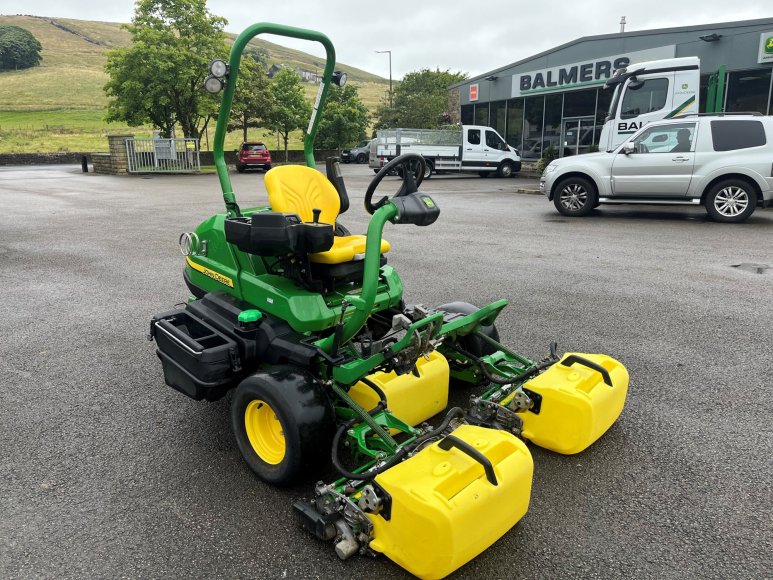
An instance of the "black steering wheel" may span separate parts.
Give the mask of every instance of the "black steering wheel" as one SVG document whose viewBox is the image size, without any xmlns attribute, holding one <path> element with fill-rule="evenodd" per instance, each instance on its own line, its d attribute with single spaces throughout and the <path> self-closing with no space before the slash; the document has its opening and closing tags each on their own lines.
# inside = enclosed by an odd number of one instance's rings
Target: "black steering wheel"
<svg viewBox="0 0 773 580">
<path fill-rule="evenodd" d="M 386 196 L 374 204 L 372 202 L 372 197 L 383 178 L 392 171 L 399 166 L 403 166 L 402 177 L 402 184 L 399 190 L 395 193 L 393 197 L 401 197 L 409 195 L 418 191 L 418 187 L 423 180 L 426 167 L 426 163 L 423 157 L 417 153 L 407 153 L 397 157 L 386 163 L 374 177 L 369 185 L 365 194 L 365 198 L 364 202 L 366 211 L 372 215 L 376 210 L 384 205 L 389 200 Z"/>
</svg>

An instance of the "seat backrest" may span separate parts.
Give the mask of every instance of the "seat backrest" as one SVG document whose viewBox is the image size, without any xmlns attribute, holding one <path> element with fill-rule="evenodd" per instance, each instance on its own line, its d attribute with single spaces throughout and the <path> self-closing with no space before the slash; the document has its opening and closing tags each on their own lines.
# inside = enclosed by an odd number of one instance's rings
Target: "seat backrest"
<svg viewBox="0 0 773 580">
<path fill-rule="evenodd" d="M 265 174 L 264 182 L 268 193 L 269 202 L 273 211 L 295 213 L 305 222 L 313 222 L 313 209 L 317 208 L 322 210 L 319 222 L 334 225 L 340 210 L 340 201 L 338 193 L 335 188 L 321 172 L 306 166 L 288 165 L 273 168 Z"/>
</svg>

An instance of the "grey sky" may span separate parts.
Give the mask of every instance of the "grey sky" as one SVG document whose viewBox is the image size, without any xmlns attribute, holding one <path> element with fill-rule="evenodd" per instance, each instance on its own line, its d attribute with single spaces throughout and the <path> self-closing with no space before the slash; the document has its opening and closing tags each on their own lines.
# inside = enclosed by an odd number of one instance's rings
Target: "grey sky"
<svg viewBox="0 0 773 580">
<path fill-rule="evenodd" d="M 316 2 L 305 0 L 208 0 L 209 11 L 228 19 L 227 31 L 237 33 L 257 21 L 268 21 L 321 31 L 330 37 L 336 49 L 338 61 L 388 77 L 388 54 L 374 54 L 375 50 L 392 50 L 392 75 L 396 79 L 413 70 L 438 67 L 475 75 L 510 63 L 583 36 L 617 32 L 622 14 L 627 20 L 626 31 L 759 18 L 773 16 L 773 6 L 767 1 L 748 1 L 737 4 L 723 0 L 690 0 L 686 2 L 655 0 L 634 3 L 587 0 L 580 2 L 539 1 L 521 2 L 498 0 L 458 2 L 429 0 L 421 3 L 403 0 L 375 1 L 332 0 Z M 129 22 L 133 13 L 134 1 L 128 0 L 0 0 L 0 14 L 19 14 L 120 22 Z M 322 55 L 314 43 L 266 36 L 267 40 Z"/>
</svg>

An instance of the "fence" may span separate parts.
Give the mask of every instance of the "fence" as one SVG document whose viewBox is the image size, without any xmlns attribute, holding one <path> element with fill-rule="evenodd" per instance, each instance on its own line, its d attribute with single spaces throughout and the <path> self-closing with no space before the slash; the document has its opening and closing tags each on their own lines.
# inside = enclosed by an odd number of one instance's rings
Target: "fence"
<svg viewBox="0 0 773 580">
<path fill-rule="evenodd" d="M 177 173 L 198 172 L 200 168 L 199 144 L 197 139 L 188 138 L 166 139 L 146 139 L 126 138 L 126 146 L 129 173 Z"/>
</svg>

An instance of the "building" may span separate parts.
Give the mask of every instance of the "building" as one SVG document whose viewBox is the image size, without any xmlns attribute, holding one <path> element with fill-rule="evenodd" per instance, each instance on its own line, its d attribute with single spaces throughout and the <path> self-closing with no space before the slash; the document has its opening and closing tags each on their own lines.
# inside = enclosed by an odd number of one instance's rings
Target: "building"
<svg viewBox="0 0 773 580">
<path fill-rule="evenodd" d="M 705 107 L 708 78 L 724 64 L 726 68 L 725 110 L 773 114 L 773 18 L 665 29 L 639 31 L 584 37 L 449 87 L 449 109 L 458 115 L 454 120 L 467 124 L 489 125 L 497 129 L 510 145 L 519 149 L 524 159 L 537 159 L 548 146 L 556 146 L 561 156 L 595 150 L 611 99 L 611 91 L 602 88 L 615 69 L 634 63 L 673 57 L 698 56 L 701 62 L 701 111 Z M 565 139 L 573 134 L 581 138 Z"/>
</svg>

